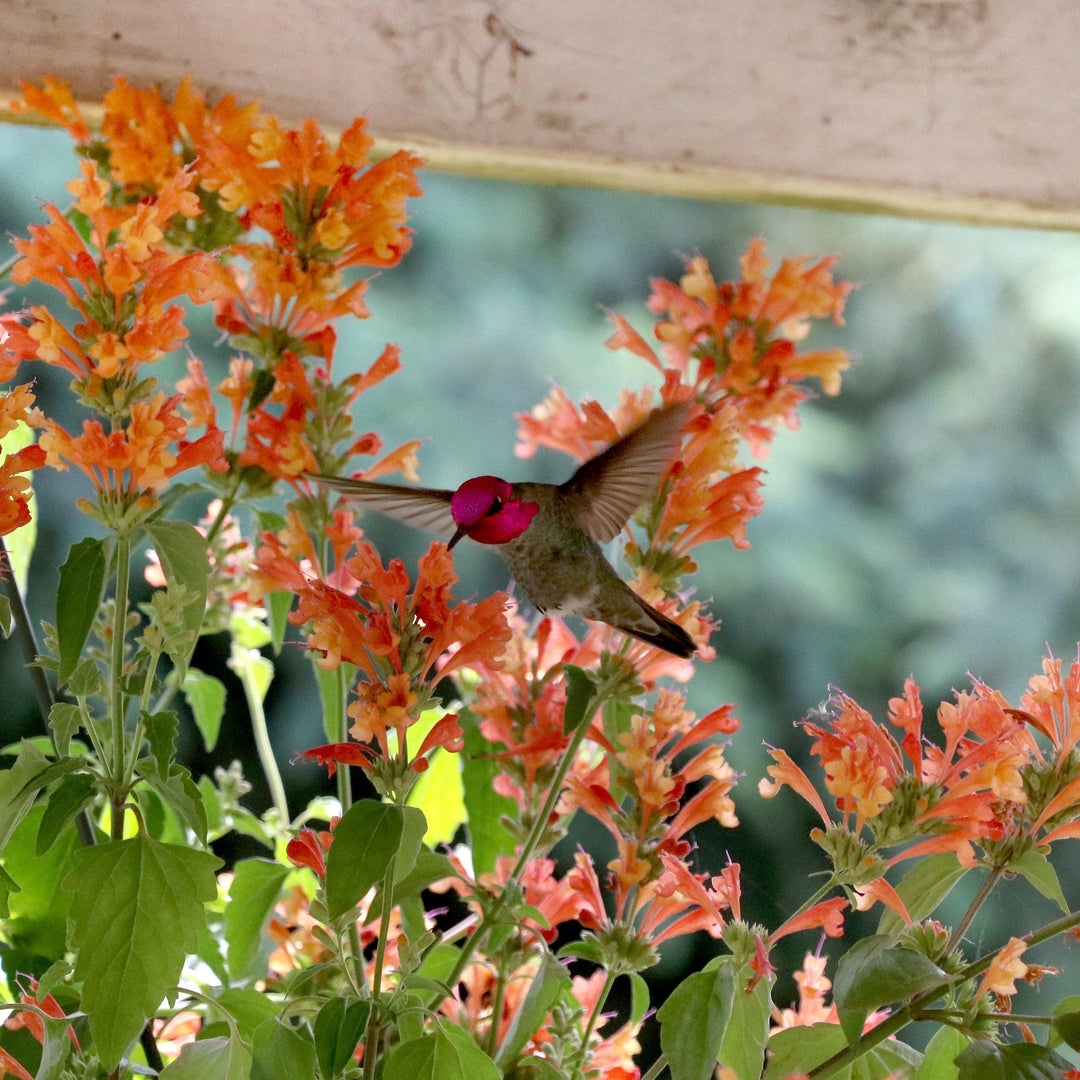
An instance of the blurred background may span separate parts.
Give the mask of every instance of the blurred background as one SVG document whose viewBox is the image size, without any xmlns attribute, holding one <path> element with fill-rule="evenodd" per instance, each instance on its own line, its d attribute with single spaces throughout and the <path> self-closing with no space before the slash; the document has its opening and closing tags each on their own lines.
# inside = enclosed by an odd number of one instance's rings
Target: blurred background
<svg viewBox="0 0 1080 1080">
<path fill-rule="evenodd" d="M 750 551 L 715 545 L 698 549 L 697 590 L 722 620 L 713 661 L 692 681 L 689 704 L 700 714 L 729 701 L 743 723 L 728 750 L 742 780 L 735 794 L 742 827 L 699 831 L 700 868 L 718 872 L 728 854 L 743 865 L 744 915 L 776 927 L 814 887 L 806 876 L 824 865 L 805 833 L 815 823 L 789 791 L 766 803 L 756 793 L 768 762 L 766 744 L 783 746 L 802 763 L 810 740 L 792 725 L 839 686 L 880 719 L 909 674 L 920 683 L 928 712 L 976 675 L 1016 703 L 1048 649 L 1069 662 L 1080 639 L 1080 408 L 1080 239 L 1073 235 L 924 223 L 776 206 L 730 205 L 597 190 L 546 188 L 426 173 L 412 211 L 415 245 L 400 267 L 378 274 L 366 295 L 372 318 L 341 327 L 336 377 L 370 366 L 386 341 L 401 345 L 404 370 L 361 398 L 356 428 L 379 431 L 387 448 L 422 436 L 421 483 L 447 488 L 485 471 L 517 479 L 563 480 L 573 468 L 569 460 L 543 450 L 529 462 L 514 458 L 515 414 L 529 410 L 558 382 L 576 400 L 592 395 L 610 407 L 621 387 L 655 386 L 655 371 L 639 359 L 605 349 L 610 308 L 651 337 L 646 301 L 652 276 L 678 279 L 684 254 L 704 253 L 718 278 L 738 277 L 738 257 L 755 235 L 766 238 L 769 256 L 838 254 L 837 277 L 860 283 L 848 304 L 846 326 L 815 325 L 808 347 L 843 346 L 856 359 L 837 398 L 819 397 L 802 409 L 802 430 L 779 432 L 766 462 L 765 511 L 749 524 Z M 67 200 L 63 185 L 76 171 L 67 134 L 0 124 L 0 260 L 42 215 L 39 200 Z M 268 701 L 269 721 L 295 814 L 326 782 L 320 770 L 288 764 L 294 753 L 323 740 L 309 670 L 298 649 L 286 648 Z M 72 543 L 95 527 L 73 505 L 88 486 L 81 475 L 40 470 L 35 481 L 41 503 L 29 603 L 34 618 L 54 620 L 57 571 Z M 194 663 L 230 681 L 230 713 L 213 759 L 189 736 L 188 759 L 196 774 L 239 757 L 255 787 L 247 802 L 258 813 L 270 803 L 254 760 L 239 688 L 223 666 L 227 642 L 202 643 Z M 0 744 L 43 731 L 17 647 L 0 640 Z M 996 947 L 1017 904 L 1031 911 L 1030 927 L 1056 910 L 1020 879 L 990 901 L 1000 922 L 976 924 L 974 947 Z M 462 598 L 506 587 L 505 570 L 492 554 L 463 544 L 457 561 Z M 371 514 L 363 524 L 386 558 L 399 553 L 413 567 L 428 539 Z M 77 420 L 63 373 L 40 364 L 34 372 L 41 404 L 63 422 Z M 190 321 L 194 353 L 225 357 L 208 317 Z M 653 981 L 674 980 L 697 940 L 675 942 Z M 797 967 L 813 942 L 805 934 L 778 953 L 781 970 Z M 163 381 L 180 375 L 182 357 L 159 366 Z M 1063 887 L 1074 901 L 1080 888 L 1078 869 Z M 26 295 L 12 288 L 5 307 L 22 307 Z M 601 853 L 606 839 L 587 835 L 579 841 Z M 776 997 L 790 999 L 795 987 L 785 975 Z M 954 902 L 957 914 L 971 893 L 960 887 Z M 43 289 L 32 302 L 55 301 Z"/>
</svg>

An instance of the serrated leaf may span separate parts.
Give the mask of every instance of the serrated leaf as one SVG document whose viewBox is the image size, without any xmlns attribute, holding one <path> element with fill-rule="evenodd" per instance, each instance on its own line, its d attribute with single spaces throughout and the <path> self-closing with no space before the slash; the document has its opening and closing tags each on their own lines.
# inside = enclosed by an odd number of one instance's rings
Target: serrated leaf
<svg viewBox="0 0 1080 1080">
<path fill-rule="evenodd" d="M 336 1077 L 351 1060 L 356 1047 L 360 1041 L 368 1018 L 370 1007 L 368 1002 L 355 1001 L 347 1006 L 343 997 L 331 998 L 320 1010 L 313 1024 L 316 1054 L 320 1071 L 324 1077 Z"/>
<path fill-rule="evenodd" d="M 387 1057 L 381 1080 L 499 1080 L 501 1074 L 497 1067 L 464 1029 L 440 1019 L 436 1021 L 430 1033 L 399 1045 Z"/>
<path fill-rule="evenodd" d="M 23 740 L 19 746 L 19 752 L 13 765 L 0 773 L 0 850 L 4 849 L 16 827 L 29 810 L 37 794 L 37 788 L 27 789 L 27 782 L 40 773 L 49 761 L 31 742 Z"/>
<path fill-rule="evenodd" d="M 146 528 L 154 543 L 166 581 L 170 587 L 180 583 L 187 591 L 183 607 L 183 626 L 192 636 L 185 655 L 172 657 L 182 680 L 203 621 L 206 605 L 210 567 L 206 538 L 189 522 L 159 519 L 149 523 Z"/>
<path fill-rule="evenodd" d="M 86 639 L 100 605 L 107 561 L 104 540 L 85 538 L 71 547 L 67 559 L 60 569 L 57 599 L 57 617 L 56 626 L 59 655 L 58 682 L 64 685 L 80 659 Z"/>
<path fill-rule="evenodd" d="M 163 779 L 154 772 L 144 771 L 140 762 L 140 771 L 146 783 L 155 790 L 160 797 L 173 808 L 180 817 L 192 830 L 203 844 L 207 842 L 207 818 L 198 786 L 192 781 L 189 771 L 184 767 L 174 764 L 167 779 Z"/>
<path fill-rule="evenodd" d="M 240 861 L 235 866 L 234 877 L 229 889 L 229 902 L 226 907 L 224 920 L 228 967 L 233 979 L 238 981 L 256 974 L 253 969 L 259 957 L 259 947 L 263 937 L 263 933 L 283 884 L 290 871 L 288 867 L 268 860 L 252 858 Z"/>
<path fill-rule="evenodd" d="M 927 1046 L 921 1063 L 912 1080 L 957 1080 L 960 1068 L 954 1063 L 959 1054 L 971 1043 L 972 1039 L 953 1028 L 943 1025 L 934 1035 Z"/>
<path fill-rule="evenodd" d="M 422 813 L 414 808 L 404 808 L 366 800 L 355 804 L 341 818 L 334 830 L 334 842 L 327 853 L 326 898 L 330 918 L 336 918 L 348 911 L 376 884 L 384 878 L 391 860 L 395 860 L 394 880 L 401 880 L 408 874 L 416 860 L 425 827 Z"/>
<path fill-rule="evenodd" d="M 849 1042 L 854 1042 L 860 1035 L 867 1017 L 876 1007 L 901 1001 L 913 995 L 942 984 L 946 978 L 944 972 L 924 955 L 908 948 L 896 947 L 892 937 L 876 935 L 856 942 L 840 960 L 833 988 L 833 995 L 843 1030 Z"/>
<path fill-rule="evenodd" d="M 731 1015 L 735 988 L 735 982 L 731 962 L 722 962 L 714 970 L 695 973 L 683 981 L 655 1014 L 661 1023 L 660 1038 L 662 1050 L 667 1058 L 672 1080 L 709 1080 L 716 1068 L 719 1053 Z"/>
<path fill-rule="evenodd" d="M 759 1080 L 763 1069 L 773 1007 L 770 994 L 775 978 L 759 978 L 753 984 L 753 989 L 748 992 L 745 988 L 756 975 L 748 963 L 735 967 L 735 993 L 733 997 L 731 1017 L 718 1055 L 718 1063 L 734 1071 L 738 1080 Z"/>
<path fill-rule="evenodd" d="M 66 775 L 48 797 L 37 834 L 35 849 L 37 856 L 46 853 L 64 830 L 93 799 L 96 791 L 96 781 L 91 775 L 84 773 Z"/>
<path fill-rule="evenodd" d="M 492 753 L 492 746 L 479 730 L 479 721 L 475 714 L 463 709 L 459 719 L 465 735 L 465 746 L 461 755 L 463 792 L 474 870 L 478 875 L 492 872 L 498 856 L 512 854 L 517 840 L 503 823 L 503 818 L 513 819 L 517 812 L 517 805 L 514 800 L 496 793 L 494 781 L 499 772 L 499 766 Z"/>
<path fill-rule="evenodd" d="M 263 1022 L 255 1031 L 252 1042 L 253 1056 L 250 1080 L 282 1080 L 286 1078 L 305 1078 L 314 1076 L 316 1064 L 315 1048 L 310 1029 L 306 1027 L 293 1028 L 275 1017 Z"/>
<path fill-rule="evenodd" d="M 67 683 L 68 691 L 77 698 L 94 697 L 104 698 L 106 694 L 105 682 L 97 662 L 90 658 L 84 658 L 79 660 Z"/>
<path fill-rule="evenodd" d="M 164 781 L 168 780 L 170 769 L 175 753 L 179 722 L 178 718 L 174 712 L 160 712 L 153 714 L 142 713 L 142 720 L 146 737 L 149 743 L 150 759 L 153 763 L 155 774 Z"/>
<path fill-rule="evenodd" d="M 410 897 L 418 897 L 421 891 L 432 883 L 456 875 L 453 865 L 445 855 L 423 848 L 418 854 L 412 868 L 406 875 L 395 882 L 393 902 L 397 904 Z M 382 908 L 382 897 L 378 894 L 368 912 L 369 922 L 381 916 Z"/>
<path fill-rule="evenodd" d="M 63 756 L 68 754 L 71 740 L 82 726 L 83 715 L 79 705 L 67 702 L 58 702 L 51 705 L 48 721 L 57 753 Z"/>
<path fill-rule="evenodd" d="M 181 688 L 203 738 L 205 749 L 209 752 L 215 748 L 225 708 L 226 698 L 226 688 L 220 680 L 197 669 L 189 667 L 184 678 Z"/>
<path fill-rule="evenodd" d="M 544 952 L 539 969 L 533 977 L 525 997 L 517 1011 L 495 1055 L 495 1065 L 504 1071 L 529 1040 L 543 1025 L 546 1017 L 561 992 L 571 985 L 570 974 L 551 954 Z"/>
<path fill-rule="evenodd" d="M 1047 1047 L 1028 1043 L 1020 1043 L 1001 1046 L 982 1040 L 977 1040 L 964 1049 L 956 1059 L 959 1070 L 959 1080 L 1061 1080 L 1063 1071 L 1071 1068 L 1071 1063 Z"/>
<path fill-rule="evenodd" d="M 1035 849 L 1030 849 L 1010 864 L 1010 869 L 1017 871 L 1046 898 L 1054 901 L 1065 914 L 1070 910 L 1065 898 L 1055 869 L 1044 854 Z"/>
<path fill-rule="evenodd" d="M 223 863 L 213 855 L 181 846 L 163 844 L 140 835 L 132 839 L 81 849 L 73 854 L 74 869 L 61 885 L 74 895 L 70 914 L 70 946 L 77 951 L 75 979 L 83 981 L 83 1004 L 98 1053 L 107 1071 L 115 1068 L 126 1049 L 180 977 L 185 955 L 196 950 L 200 930 L 205 926 L 205 904 L 218 896 L 214 873 Z"/>
<path fill-rule="evenodd" d="M 579 667 L 565 664 L 564 673 L 567 686 L 563 730 L 563 735 L 572 735 L 589 717 L 589 706 L 595 700 L 596 688 L 590 674 Z"/>
<path fill-rule="evenodd" d="M 231 1035 L 201 1039 L 184 1045 L 179 1056 L 162 1070 L 159 1080 L 249 1080 L 252 1066 L 252 1055 L 250 1050 L 238 1037 Z"/>
<path fill-rule="evenodd" d="M 846 1048 L 847 1041 L 843 1031 L 835 1023 L 819 1023 L 809 1027 L 796 1027 L 777 1031 L 770 1038 L 768 1047 L 770 1057 L 762 1080 L 784 1080 L 794 1073 L 807 1073 Z M 890 1039 L 873 1048 L 861 1056 L 856 1066 L 838 1074 L 838 1080 L 886 1080 L 890 1075 L 909 1076 L 922 1061 L 922 1054 L 897 1039 Z"/>
<path fill-rule="evenodd" d="M 968 872 L 951 853 L 937 853 L 918 860 L 897 886 L 897 891 L 904 903 L 912 919 L 916 923 L 930 916 L 952 889 Z M 886 909 L 881 916 L 878 927 L 878 933 L 895 935 L 901 932 L 906 926 L 901 917 L 890 909 Z"/>
</svg>

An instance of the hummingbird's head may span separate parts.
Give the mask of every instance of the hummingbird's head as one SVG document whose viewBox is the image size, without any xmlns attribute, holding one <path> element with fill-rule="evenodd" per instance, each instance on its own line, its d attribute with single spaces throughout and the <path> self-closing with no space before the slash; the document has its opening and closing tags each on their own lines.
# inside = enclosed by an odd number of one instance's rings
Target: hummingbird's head
<svg viewBox="0 0 1080 1080">
<path fill-rule="evenodd" d="M 458 529 L 447 547 L 452 548 L 464 535 L 485 544 L 502 544 L 520 536 L 528 527 L 539 508 L 538 504 L 514 498 L 512 484 L 495 476 L 479 476 L 466 481 L 453 493 L 450 510 Z"/>
</svg>

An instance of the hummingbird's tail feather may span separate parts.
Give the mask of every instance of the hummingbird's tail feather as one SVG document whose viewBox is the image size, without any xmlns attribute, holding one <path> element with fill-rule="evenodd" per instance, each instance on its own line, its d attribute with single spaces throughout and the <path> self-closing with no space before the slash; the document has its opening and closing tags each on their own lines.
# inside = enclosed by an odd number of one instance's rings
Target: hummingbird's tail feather
<svg viewBox="0 0 1080 1080">
<path fill-rule="evenodd" d="M 640 606 L 639 617 L 622 619 L 611 623 L 616 628 L 632 636 L 681 658 L 689 658 L 696 652 L 698 647 L 688 632 L 676 622 L 662 613 L 635 594 L 631 594 Z"/>
</svg>

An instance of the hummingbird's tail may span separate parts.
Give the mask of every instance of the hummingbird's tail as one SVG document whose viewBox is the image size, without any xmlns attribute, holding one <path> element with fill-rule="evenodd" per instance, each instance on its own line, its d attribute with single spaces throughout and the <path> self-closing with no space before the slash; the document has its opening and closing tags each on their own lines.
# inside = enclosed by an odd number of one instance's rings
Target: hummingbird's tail
<svg viewBox="0 0 1080 1080">
<path fill-rule="evenodd" d="M 698 646 L 684 628 L 630 591 L 639 608 L 632 617 L 613 620 L 611 624 L 621 631 L 681 658 L 690 658 L 697 650 Z"/>
</svg>

